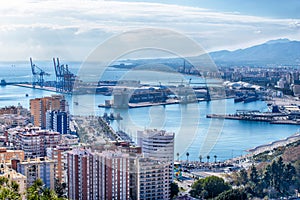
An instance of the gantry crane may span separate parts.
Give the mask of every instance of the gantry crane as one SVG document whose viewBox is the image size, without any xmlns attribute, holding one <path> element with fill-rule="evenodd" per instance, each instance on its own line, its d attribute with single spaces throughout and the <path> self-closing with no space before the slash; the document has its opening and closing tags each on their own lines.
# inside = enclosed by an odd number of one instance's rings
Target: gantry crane
<svg viewBox="0 0 300 200">
<path fill-rule="evenodd" d="M 69 65 L 60 65 L 59 58 L 55 59 L 57 60 L 57 64 L 54 57 L 53 59 L 54 67 L 56 75 L 56 91 L 59 92 L 68 93 L 72 93 L 73 87 L 76 77 L 76 75 L 75 75 L 69 71 L 68 66 Z"/>
<path fill-rule="evenodd" d="M 30 61 L 33 78 L 32 79 L 32 84 L 34 88 L 36 85 L 40 85 L 38 86 L 43 87 L 44 85 L 44 76 L 50 76 L 50 74 L 46 72 L 37 66 L 38 65 L 33 64 L 32 59 L 30 56 Z"/>
</svg>

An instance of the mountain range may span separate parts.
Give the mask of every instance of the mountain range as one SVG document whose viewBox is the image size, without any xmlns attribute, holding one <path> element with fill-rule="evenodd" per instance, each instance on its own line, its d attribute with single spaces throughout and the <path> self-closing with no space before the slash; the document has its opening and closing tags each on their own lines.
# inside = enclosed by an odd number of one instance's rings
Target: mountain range
<svg viewBox="0 0 300 200">
<path fill-rule="evenodd" d="M 243 49 L 240 49 L 233 51 L 222 50 L 222 51 L 211 52 L 210 55 L 216 64 L 232 64 L 241 65 L 239 64 L 246 65 L 300 65 L 300 41 L 291 41 L 287 39 L 279 39 L 277 40 L 272 40 L 262 44 Z"/>
<path fill-rule="evenodd" d="M 262 44 L 257 45 L 249 47 L 244 49 L 240 49 L 233 51 L 224 50 L 212 52 L 208 53 L 217 66 L 300 66 L 300 41 L 292 41 L 288 39 L 278 39 L 276 40 L 271 40 Z M 161 69 L 162 64 L 176 69 L 179 66 L 183 66 L 183 58 L 158 58 L 154 59 L 149 59 L 127 60 L 123 62 L 130 64 L 126 65 L 114 65 L 114 67 L 129 68 L 140 66 L 147 68 L 162 70 Z M 198 58 L 203 61 L 203 65 L 206 65 L 207 56 L 200 55 Z M 190 66 L 189 62 L 185 64 Z"/>
</svg>

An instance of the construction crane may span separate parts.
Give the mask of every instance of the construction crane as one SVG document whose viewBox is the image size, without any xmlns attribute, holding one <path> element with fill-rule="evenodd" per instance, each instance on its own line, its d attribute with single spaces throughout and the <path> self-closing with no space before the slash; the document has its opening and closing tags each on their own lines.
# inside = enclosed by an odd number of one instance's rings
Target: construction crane
<svg viewBox="0 0 300 200">
<path fill-rule="evenodd" d="M 37 66 L 38 65 L 33 64 L 32 58 L 30 56 L 30 61 L 33 78 L 32 79 L 32 84 L 34 88 L 37 84 L 38 85 L 41 87 L 45 86 L 44 85 L 44 76 L 50 76 L 50 74 L 46 72 Z"/>
<path fill-rule="evenodd" d="M 72 93 L 73 89 L 73 85 L 76 79 L 76 75 L 75 75 L 69 71 L 68 65 L 61 65 L 59 61 L 59 58 L 53 58 L 54 67 L 56 76 L 56 90 L 57 92 L 68 93 Z"/>
</svg>

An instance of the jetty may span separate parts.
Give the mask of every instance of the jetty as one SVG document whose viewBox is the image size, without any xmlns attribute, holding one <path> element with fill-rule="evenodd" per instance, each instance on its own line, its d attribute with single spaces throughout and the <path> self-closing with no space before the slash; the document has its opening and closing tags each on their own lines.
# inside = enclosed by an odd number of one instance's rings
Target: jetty
<svg viewBox="0 0 300 200">
<path fill-rule="evenodd" d="M 277 121 L 281 121 L 280 122 L 288 120 L 288 114 L 284 113 L 279 113 L 265 112 L 261 112 L 257 110 L 237 110 L 235 114 L 209 114 L 205 117 L 210 118 L 224 119 L 237 120 L 257 121 L 266 122 L 268 122 L 273 123 Z"/>
</svg>

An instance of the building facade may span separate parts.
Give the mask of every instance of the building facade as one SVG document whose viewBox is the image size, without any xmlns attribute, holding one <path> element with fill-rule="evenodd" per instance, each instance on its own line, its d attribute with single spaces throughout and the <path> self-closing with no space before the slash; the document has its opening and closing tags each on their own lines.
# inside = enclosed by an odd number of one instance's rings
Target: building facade
<svg viewBox="0 0 300 200">
<path fill-rule="evenodd" d="M 170 188 L 170 184 L 172 181 L 172 173 L 170 173 L 170 167 L 169 162 L 156 160 L 149 158 L 141 157 L 136 159 L 136 193 L 135 191 L 136 197 L 133 196 L 133 199 L 142 200 L 161 200 L 170 199 L 170 195 L 171 193 Z"/>
<path fill-rule="evenodd" d="M 21 194 L 22 199 L 25 200 L 26 198 L 27 179 L 24 175 L 15 171 L 15 170 L 8 167 L 4 164 L 2 164 L 4 163 L 0 164 L 0 177 L 4 177 L 8 179 L 9 181 L 13 181 L 15 182 L 19 185 L 18 189 L 20 195 Z"/>
<path fill-rule="evenodd" d="M 71 150 L 72 150 L 72 148 L 68 146 L 60 146 L 62 145 L 54 147 L 47 148 L 47 157 L 55 161 L 54 169 L 54 173 L 56 180 L 57 180 L 61 183 L 67 183 L 67 152 Z"/>
<path fill-rule="evenodd" d="M 170 185 L 173 181 L 174 155 L 174 133 L 161 130 L 152 129 L 148 129 L 143 131 L 138 131 L 137 135 L 138 137 L 138 144 L 142 149 L 142 158 L 137 158 L 136 165 L 136 174 L 137 190 L 136 192 L 138 200 L 143 199 L 170 199 Z"/>
<path fill-rule="evenodd" d="M 42 158 L 29 159 L 22 161 L 16 160 L 18 159 L 12 160 L 12 168 L 16 170 L 18 172 L 26 176 L 27 178 L 27 187 L 30 187 L 37 179 L 41 179 L 47 188 L 54 189 L 55 178 L 54 173 L 54 169 L 55 161 L 51 160 L 46 157 Z"/>
<path fill-rule="evenodd" d="M 46 129 L 49 130 L 54 130 L 52 131 L 58 132 L 62 134 L 66 134 L 70 133 L 69 128 L 69 117 L 68 113 L 64 111 L 54 110 L 48 110 L 46 114 Z"/>
<path fill-rule="evenodd" d="M 21 129 L 17 131 L 16 130 L 14 137 L 11 138 L 15 139 L 12 142 L 17 149 L 23 150 L 25 154 L 25 158 L 33 158 L 42 157 L 46 156 L 46 149 L 48 148 L 57 146 L 60 143 L 61 139 L 60 133 L 46 130 L 26 129 Z"/>
<path fill-rule="evenodd" d="M 137 146 L 141 146 L 143 155 L 146 157 L 151 157 L 151 158 L 160 160 L 169 161 L 172 165 L 174 161 L 174 136 L 175 134 L 171 132 L 167 132 L 164 130 L 151 129 L 147 129 L 143 131 L 138 131 L 137 136 L 138 137 L 137 142 Z"/>
<path fill-rule="evenodd" d="M 120 151 L 104 151 L 100 153 L 93 153 L 89 150 L 85 149 L 74 149 L 68 153 L 68 194 L 69 199 L 78 199 L 82 200 L 95 199 L 103 199 L 110 200 L 114 199 L 121 200 L 125 200 L 129 199 L 129 155 Z"/>
<path fill-rule="evenodd" d="M 67 111 L 67 106 L 68 108 L 66 101 L 62 95 L 53 95 L 50 97 L 38 98 L 30 100 L 30 112 L 33 119 L 33 121 L 34 125 L 43 128 L 41 129 L 45 129 L 46 127 L 46 114 L 47 110 L 54 110 Z"/>
</svg>

